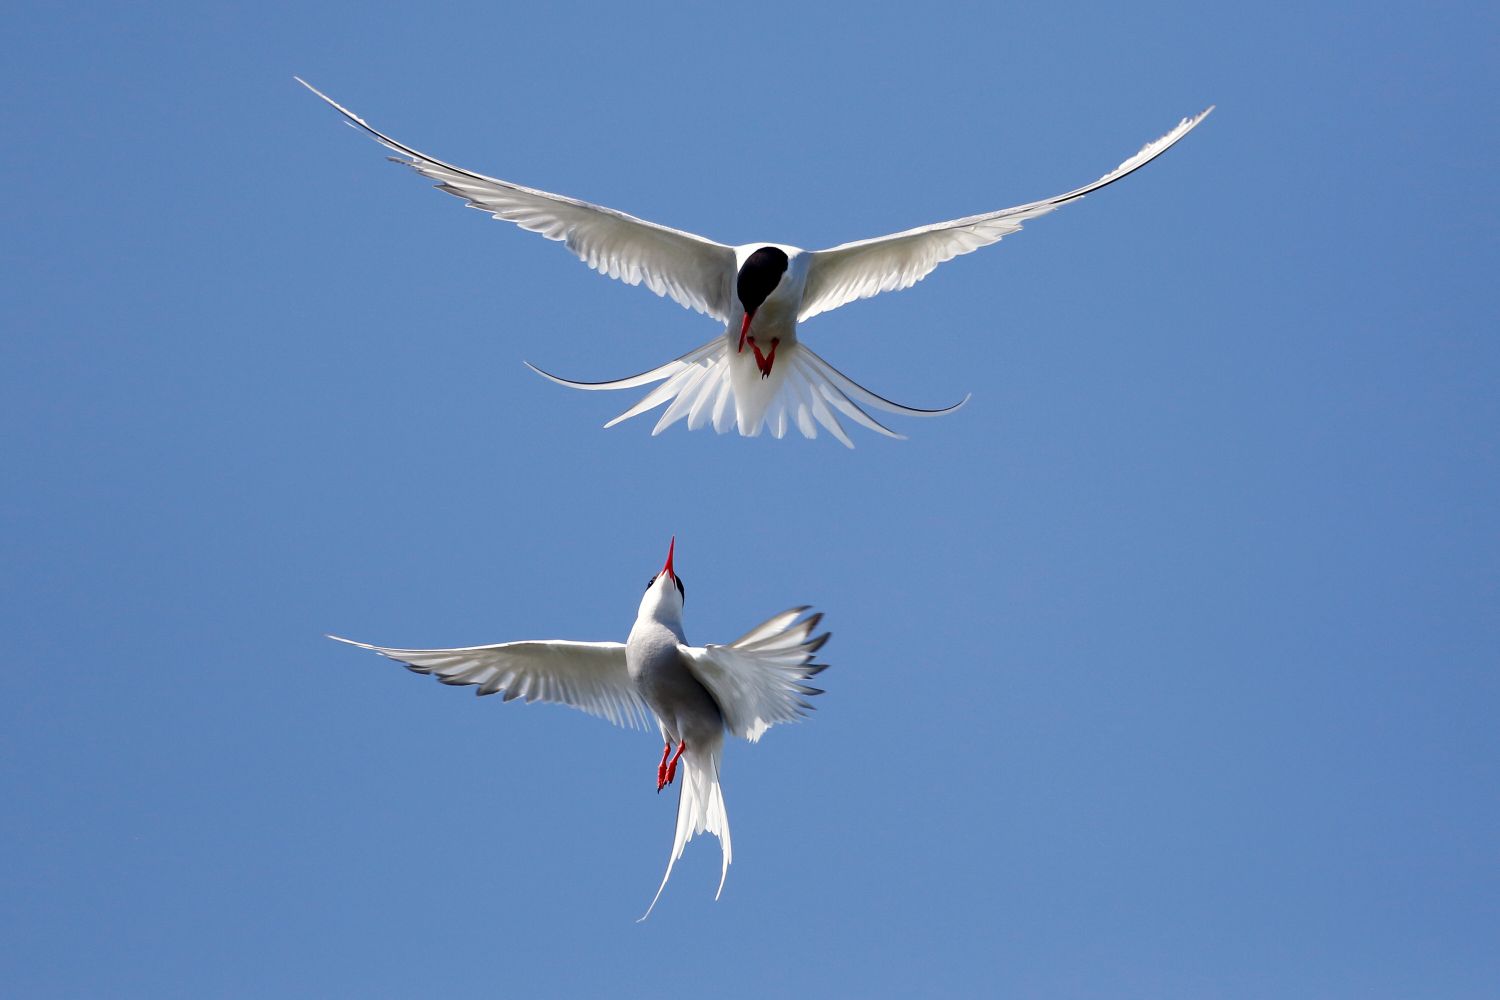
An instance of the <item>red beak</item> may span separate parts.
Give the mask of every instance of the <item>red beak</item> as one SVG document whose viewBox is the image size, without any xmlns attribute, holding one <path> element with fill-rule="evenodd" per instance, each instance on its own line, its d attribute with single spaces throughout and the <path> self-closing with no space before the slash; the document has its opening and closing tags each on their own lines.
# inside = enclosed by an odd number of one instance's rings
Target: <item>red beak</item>
<svg viewBox="0 0 1500 1000">
<path fill-rule="evenodd" d="M 753 312 L 747 312 L 743 320 L 738 349 L 736 353 L 742 353 L 746 338 L 753 316 Z"/>
<path fill-rule="evenodd" d="M 673 568 L 673 556 L 675 548 L 675 534 L 669 545 L 669 552 L 664 566 L 662 572 L 675 580 L 675 574 Z"/>
</svg>

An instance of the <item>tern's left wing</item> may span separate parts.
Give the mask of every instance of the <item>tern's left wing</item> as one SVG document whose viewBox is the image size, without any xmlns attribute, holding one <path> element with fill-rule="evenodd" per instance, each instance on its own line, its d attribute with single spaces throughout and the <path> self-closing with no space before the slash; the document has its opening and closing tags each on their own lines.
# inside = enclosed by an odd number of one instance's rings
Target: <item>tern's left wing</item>
<svg viewBox="0 0 1500 1000">
<path fill-rule="evenodd" d="M 913 286 L 945 261 L 994 243 L 1022 228 L 1022 223 L 1045 214 L 1127 176 L 1166 151 L 1211 113 L 1212 106 L 1191 119 L 1183 119 L 1171 132 L 1148 144 L 1114 170 L 1093 183 L 1056 197 L 1001 210 L 913 229 L 887 236 L 849 243 L 809 254 L 808 270 L 799 322 L 861 298 Z"/>
<path fill-rule="evenodd" d="M 734 249 L 699 236 L 646 221 L 612 209 L 471 172 L 425 155 L 372 128 L 357 116 L 299 78 L 297 80 L 343 115 L 350 123 L 400 155 L 393 159 L 438 182 L 438 188 L 464 199 L 468 205 L 564 244 L 591 268 L 631 285 L 644 284 L 658 295 L 668 296 L 682 305 L 727 323 L 730 310 L 730 284 L 735 273 Z"/>
<path fill-rule="evenodd" d="M 462 648 L 422 650 L 381 647 L 329 635 L 337 641 L 373 651 L 400 662 L 414 672 L 432 675 L 445 685 L 475 685 L 479 696 L 501 693 L 504 701 L 515 699 L 565 704 L 625 728 L 646 728 L 650 712 L 631 682 L 626 665 L 624 644 L 613 642 L 582 642 L 559 640 L 525 641 Z"/>
<path fill-rule="evenodd" d="M 792 608 L 766 621 L 728 646 L 679 647 L 695 677 L 708 689 L 720 708 L 728 731 L 754 743 L 773 724 L 796 721 L 812 708 L 804 699 L 823 692 L 803 683 L 827 667 L 812 662 L 815 653 L 825 644 L 831 634 L 812 635 L 821 620 L 821 613 L 802 618 L 808 607 Z"/>
</svg>

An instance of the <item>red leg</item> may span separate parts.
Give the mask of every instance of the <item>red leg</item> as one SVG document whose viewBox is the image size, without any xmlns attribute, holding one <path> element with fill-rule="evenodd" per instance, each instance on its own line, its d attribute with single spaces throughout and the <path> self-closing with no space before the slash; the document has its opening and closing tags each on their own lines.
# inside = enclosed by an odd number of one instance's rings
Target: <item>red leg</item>
<svg viewBox="0 0 1500 1000">
<path fill-rule="evenodd" d="M 675 775 L 678 762 L 682 755 L 685 748 L 685 741 L 679 744 L 675 754 L 667 766 L 666 777 L 666 783 L 671 784 L 675 779 Z"/>
<path fill-rule="evenodd" d="M 667 765 L 668 757 L 672 750 L 671 744 L 669 742 L 665 744 L 660 764 L 659 763 L 657 776 L 658 784 L 657 790 L 659 793 L 669 780 Z"/>
</svg>

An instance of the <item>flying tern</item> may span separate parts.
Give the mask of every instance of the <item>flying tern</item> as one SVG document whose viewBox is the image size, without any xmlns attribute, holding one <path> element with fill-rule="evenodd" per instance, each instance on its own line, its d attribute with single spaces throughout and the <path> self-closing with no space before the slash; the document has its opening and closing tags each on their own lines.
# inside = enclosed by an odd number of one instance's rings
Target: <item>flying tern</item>
<svg viewBox="0 0 1500 1000">
<path fill-rule="evenodd" d="M 634 376 L 603 382 L 578 382 L 528 366 L 560 385 L 587 390 L 627 389 L 662 383 L 604 426 L 608 427 L 666 404 L 653 435 L 684 419 L 691 430 L 711 425 L 721 434 L 734 425 L 743 436 L 757 436 L 764 428 L 780 439 L 791 427 L 814 439 L 820 425 L 846 446 L 853 447 L 839 416 L 887 437 L 902 438 L 870 415 L 871 409 L 914 417 L 951 413 L 969 400 L 935 410 L 898 405 L 851 380 L 799 341 L 797 325 L 821 313 L 879 293 L 911 287 L 945 261 L 996 242 L 1034 219 L 1125 177 L 1160 155 L 1200 123 L 1214 108 L 1187 119 L 1094 182 L 1055 197 L 815 251 L 780 243 L 757 242 L 731 246 L 597 205 L 490 177 L 437 160 L 386 135 L 303 80 L 296 78 L 356 126 L 397 154 L 390 158 L 437 182 L 436 187 L 497 218 L 561 242 L 593 269 L 631 285 L 638 284 L 725 324 L 723 334 L 666 364 Z"/>
<path fill-rule="evenodd" d="M 674 537 L 662 570 L 650 579 L 626 642 L 524 641 L 474 647 L 420 650 L 377 646 L 330 635 L 331 639 L 376 652 L 449 685 L 475 685 L 479 696 L 501 693 L 502 699 L 562 703 L 622 726 L 644 729 L 654 719 L 665 743 L 656 771 L 656 791 L 674 783 L 680 762 L 683 770 L 672 849 L 662 881 L 643 919 L 650 915 L 688 841 L 705 831 L 719 838 L 722 856 L 721 880 L 715 898 L 721 893 L 733 853 L 719 774 L 724 731 L 755 743 L 774 724 L 795 722 L 812 708 L 806 698 L 823 693 L 806 682 L 827 667 L 813 659 L 832 633 L 814 634 L 823 616 L 797 606 L 765 620 L 729 645 L 690 646 L 683 630 L 685 586 L 673 567 Z"/>
</svg>

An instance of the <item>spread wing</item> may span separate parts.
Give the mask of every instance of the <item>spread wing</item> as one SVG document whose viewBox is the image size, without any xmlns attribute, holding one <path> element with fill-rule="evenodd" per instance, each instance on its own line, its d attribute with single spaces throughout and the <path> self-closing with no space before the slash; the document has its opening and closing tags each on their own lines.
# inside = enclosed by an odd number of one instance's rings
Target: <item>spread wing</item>
<svg viewBox="0 0 1500 1000">
<path fill-rule="evenodd" d="M 1055 197 L 1002 210 L 921 227 L 883 237 L 853 242 L 809 254 L 808 270 L 799 322 L 853 301 L 883 292 L 908 288 L 932 272 L 940 263 L 989 245 L 1022 228 L 1022 223 L 1046 214 L 1129 175 L 1164 152 L 1200 123 L 1213 110 L 1212 106 L 1191 119 L 1183 119 L 1171 132 L 1148 144 L 1114 170 L 1091 184 Z"/>
<path fill-rule="evenodd" d="M 631 285 L 643 284 L 656 294 L 668 296 L 683 306 L 728 322 L 731 283 L 736 269 L 732 247 L 587 202 L 530 188 L 468 171 L 425 155 L 376 130 L 306 82 L 296 79 L 346 118 L 350 123 L 400 155 L 391 158 L 438 182 L 438 188 L 464 199 L 468 205 L 555 241 L 561 241 L 591 268 Z"/>
<path fill-rule="evenodd" d="M 761 624 L 728 646 L 679 647 L 694 675 L 708 689 L 720 707 L 727 730 L 754 743 L 773 724 L 795 722 L 812 709 L 805 699 L 823 692 L 803 682 L 827 668 L 812 662 L 814 655 L 830 637 L 830 633 L 812 636 L 823 615 L 801 616 L 810 609 L 806 606 L 790 609 Z"/>
<path fill-rule="evenodd" d="M 633 686 L 627 671 L 624 644 L 612 642 L 580 642 L 559 640 L 525 641 L 464 648 L 421 650 L 381 647 L 329 635 L 334 640 L 376 652 L 402 663 L 414 672 L 432 675 L 445 685 L 475 685 L 479 696 L 501 693 L 504 701 L 517 700 L 565 704 L 624 727 L 645 729 L 651 713 Z"/>
</svg>

